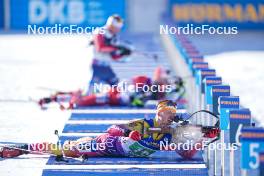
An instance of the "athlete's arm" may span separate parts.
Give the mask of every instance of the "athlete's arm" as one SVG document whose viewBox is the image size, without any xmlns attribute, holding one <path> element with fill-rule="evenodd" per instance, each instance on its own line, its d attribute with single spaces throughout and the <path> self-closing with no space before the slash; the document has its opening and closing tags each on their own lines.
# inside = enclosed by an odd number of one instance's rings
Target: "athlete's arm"
<svg viewBox="0 0 264 176">
<path fill-rule="evenodd" d="M 95 47 L 98 52 L 105 52 L 109 53 L 117 50 L 118 48 L 111 45 L 106 45 L 104 36 L 102 34 L 98 34 L 94 36 L 94 43 Z"/>
<path fill-rule="evenodd" d="M 141 119 L 139 120 L 135 120 L 131 121 L 126 124 L 124 124 L 112 125 L 112 126 L 108 128 L 107 133 L 111 134 L 109 135 L 118 136 L 126 136 L 128 137 L 130 133 L 130 132 L 134 131 L 138 131 L 141 134 L 143 134 L 142 129 L 143 129 L 144 121 L 145 120 Z"/>
<path fill-rule="evenodd" d="M 111 56 L 113 60 L 117 60 L 121 59 L 124 55 L 130 55 L 131 51 L 127 49 L 121 48 L 120 47 L 120 46 L 107 45 L 105 41 L 105 39 L 103 35 L 102 34 L 98 34 L 94 36 L 94 43 L 95 47 L 98 52 L 103 52 L 111 54 Z"/>
<path fill-rule="evenodd" d="M 114 125 L 110 126 L 107 130 L 107 133 L 113 136 L 128 136 L 131 131 L 132 130 L 127 129 L 125 125 Z"/>
</svg>

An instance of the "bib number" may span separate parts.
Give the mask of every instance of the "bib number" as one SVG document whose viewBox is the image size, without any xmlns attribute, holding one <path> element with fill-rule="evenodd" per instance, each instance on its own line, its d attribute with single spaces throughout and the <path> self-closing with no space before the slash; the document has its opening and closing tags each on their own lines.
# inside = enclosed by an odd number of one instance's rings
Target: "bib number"
<svg viewBox="0 0 264 176">
<path fill-rule="evenodd" d="M 146 157 L 150 155 L 156 151 L 151 149 L 150 149 L 141 145 L 137 142 L 134 143 L 130 146 L 129 147 L 130 151 L 132 156 L 142 157 Z"/>
</svg>

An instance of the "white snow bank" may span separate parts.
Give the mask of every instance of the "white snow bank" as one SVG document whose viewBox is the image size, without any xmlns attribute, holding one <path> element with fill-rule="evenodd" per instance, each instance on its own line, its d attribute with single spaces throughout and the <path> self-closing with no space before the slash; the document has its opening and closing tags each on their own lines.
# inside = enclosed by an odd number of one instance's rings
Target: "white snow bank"
<svg viewBox="0 0 264 176">
<path fill-rule="evenodd" d="M 42 87 L 61 90 L 74 90 L 82 87 L 88 83 L 90 75 L 89 67 L 91 62 L 88 58 L 88 53 L 87 49 L 88 41 L 88 36 L 39 36 L 17 35 L 0 35 L 0 99 L 27 100 L 29 96 L 35 99 L 51 94 L 50 91 L 38 89 Z M 57 109 L 52 109 L 48 111 L 41 111 L 39 107 L 33 103 L 20 103 L 0 101 L 0 142 L 41 142 L 45 141 L 52 142 L 56 142 L 56 137 L 54 134 L 54 129 L 62 130 L 65 123 L 70 116 L 69 112 L 62 112 Z M 26 159 L 29 156 L 22 156 L 15 159 L 8 159 L 1 161 L 0 168 L 0 175 L 28 175 L 32 176 L 37 175 L 41 175 L 42 170 L 46 163 L 48 157 L 38 157 Z"/>
<path fill-rule="evenodd" d="M 231 88 L 231 93 L 236 96 L 240 96 L 241 104 L 247 108 L 250 108 L 254 117 L 259 121 L 260 121 L 262 126 L 264 126 L 264 107 L 263 109 L 264 101 L 264 51 L 238 51 L 234 52 L 230 52 L 214 55 L 209 55 L 205 57 L 211 67 L 216 69 L 218 75 L 222 77 L 225 83 L 230 84 Z"/>
</svg>

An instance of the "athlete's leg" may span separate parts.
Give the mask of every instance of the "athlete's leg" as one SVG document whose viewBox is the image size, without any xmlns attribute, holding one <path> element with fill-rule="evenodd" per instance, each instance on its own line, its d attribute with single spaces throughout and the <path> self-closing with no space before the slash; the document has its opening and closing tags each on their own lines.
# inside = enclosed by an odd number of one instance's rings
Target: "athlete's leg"
<svg viewBox="0 0 264 176">
<path fill-rule="evenodd" d="M 103 105 L 108 104 L 109 100 L 109 98 L 107 94 L 105 93 L 101 93 L 99 94 L 93 94 L 85 96 L 82 96 L 78 98 L 73 98 L 71 101 L 71 103 L 76 105 L 77 107 L 80 106 L 78 107 L 88 106 Z"/>
<path fill-rule="evenodd" d="M 118 83 L 118 79 L 116 75 L 110 65 L 97 60 L 94 60 L 93 64 L 92 65 L 93 72 L 92 74 L 92 78 L 88 86 L 88 89 L 86 94 L 89 95 L 93 93 L 97 93 L 99 92 L 94 89 L 95 85 L 96 84 L 103 83 L 111 85 L 114 85 Z"/>
<path fill-rule="evenodd" d="M 41 107 L 46 104 L 48 104 L 54 102 L 60 103 L 65 102 L 69 102 L 72 96 L 76 94 L 79 91 L 74 91 L 76 92 L 58 92 L 53 95 L 52 95 L 49 97 L 45 97 L 39 100 L 38 103 Z"/>
<path fill-rule="evenodd" d="M 25 144 L 15 145 L 9 145 L 2 147 L 0 154 L 2 158 L 11 158 L 19 156 L 25 154 L 47 154 L 52 153 L 52 148 L 55 152 L 55 149 L 58 151 L 53 153 L 57 155 L 61 154 L 59 152 L 58 146 L 55 144 L 44 142 L 42 143 Z"/>
</svg>

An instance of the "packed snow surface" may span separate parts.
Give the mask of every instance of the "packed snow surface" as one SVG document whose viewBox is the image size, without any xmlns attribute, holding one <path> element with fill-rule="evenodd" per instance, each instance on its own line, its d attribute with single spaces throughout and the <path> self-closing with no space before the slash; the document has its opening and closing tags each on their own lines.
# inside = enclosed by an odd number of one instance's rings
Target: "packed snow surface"
<svg viewBox="0 0 264 176">
<path fill-rule="evenodd" d="M 211 67 L 216 69 L 218 75 L 222 77 L 224 82 L 231 86 L 231 91 L 232 95 L 236 96 L 240 96 L 240 101 L 242 105 L 246 108 L 250 108 L 252 114 L 260 123 L 259 125 L 264 126 L 264 110 L 263 106 L 264 102 L 264 51 L 237 51 L 231 52 L 222 53 L 215 55 L 209 55 L 205 57 Z"/>
</svg>

